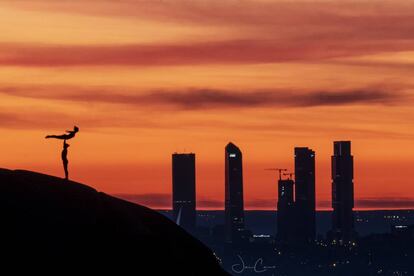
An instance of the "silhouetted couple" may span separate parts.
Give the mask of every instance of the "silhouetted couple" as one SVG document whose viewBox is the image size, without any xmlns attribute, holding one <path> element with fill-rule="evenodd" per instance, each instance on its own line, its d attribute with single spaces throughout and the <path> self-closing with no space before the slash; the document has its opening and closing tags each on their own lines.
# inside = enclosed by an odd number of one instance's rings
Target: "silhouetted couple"
<svg viewBox="0 0 414 276">
<path fill-rule="evenodd" d="M 46 139 L 51 138 L 64 140 L 63 143 L 63 149 L 61 153 L 61 156 L 63 164 L 65 175 L 65 179 L 68 180 L 68 174 L 69 176 L 68 169 L 68 160 L 67 156 L 68 152 L 68 147 L 71 146 L 67 143 L 65 142 L 69 139 L 75 138 L 74 137 L 79 130 L 80 129 L 76 126 L 75 125 L 73 130 L 67 130 L 65 134 L 61 135 L 48 135 L 45 137 Z"/>
</svg>

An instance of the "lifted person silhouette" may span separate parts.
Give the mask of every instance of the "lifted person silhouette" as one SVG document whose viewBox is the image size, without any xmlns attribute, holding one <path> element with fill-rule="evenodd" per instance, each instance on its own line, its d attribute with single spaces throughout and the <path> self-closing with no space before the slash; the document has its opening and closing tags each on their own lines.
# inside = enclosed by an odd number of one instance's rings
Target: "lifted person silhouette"
<svg viewBox="0 0 414 276">
<path fill-rule="evenodd" d="M 70 145 L 66 143 L 66 138 L 63 143 L 63 149 L 61 155 L 62 160 L 65 174 L 65 179 L 68 180 L 68 174 L 69 176 L 68 169 L 68 160 L 67 158 L 68 150 L 67 150 Z"/>
<path fill-rule="evenodd" d="M 48 135 L 45 137 L 46 139 L 51 138 L 66 140 L 72 139 L 76 134 L 79 130 L 80 129 L 76 126 L 75 125 L 73 130 L 66 130 L 66 134 L 60 135 Z"/>
</svg>

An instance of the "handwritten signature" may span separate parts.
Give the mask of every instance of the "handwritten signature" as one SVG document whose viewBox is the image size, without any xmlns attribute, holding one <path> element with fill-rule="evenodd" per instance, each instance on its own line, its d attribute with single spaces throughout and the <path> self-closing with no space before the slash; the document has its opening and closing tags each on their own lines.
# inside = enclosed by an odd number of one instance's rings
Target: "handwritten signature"
<svg viewBox="0 0 414 276">
<path fill-rule="evenodd" d="M 239 255 L 236 256 L 240 259 L 240 263 L 233 264 L 231 268 L 232 268 L 232 271 L 238 274 L 240 274 L 247 270 L 252 270 L 256 273 L 262 273 L 267 271 L 270 269 L 276 269 L 276 266 L 267 266 L 263 265 L 263 258 L 258 258 L 255 262 L 253 266 L 247 266 L 244 261 L 242 257 Z"/>
</svg>

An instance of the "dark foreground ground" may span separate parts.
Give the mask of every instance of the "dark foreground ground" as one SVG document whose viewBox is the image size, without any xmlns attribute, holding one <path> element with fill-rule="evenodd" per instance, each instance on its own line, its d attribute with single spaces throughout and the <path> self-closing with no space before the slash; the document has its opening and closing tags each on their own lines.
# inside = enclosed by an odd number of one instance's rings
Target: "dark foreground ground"
<svg viewBox="0 0 414 276">
<path fill-rule="evenodd" d="M 10 269 L 15 273 L 20 270 L 50 272 L 58 275 L 64 272 L 78 272 L 81 276 L 84 272 L 105 273 L 112 271 L 122 276 L 125 272 L 135 275 L 226 275 L 212 251 L 161 214 L 142 206 L 118 199 L 97 191 L 85 185 L 42 174 L 26 171 L 0 169 L 0 211 L 1 216 L 0 239 L 0 272 Z"/>
</svg>

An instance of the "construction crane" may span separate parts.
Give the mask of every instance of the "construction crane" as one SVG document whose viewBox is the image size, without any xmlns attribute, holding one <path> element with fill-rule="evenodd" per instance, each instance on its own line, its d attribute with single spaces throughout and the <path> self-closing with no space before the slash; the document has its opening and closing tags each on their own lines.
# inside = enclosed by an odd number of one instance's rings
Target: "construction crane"
<svg viewBox="0 0 414 276">
<path fill-rule="evenodd" d="M 283 173 L 284 176 L 288 176 L 289 178 L 287 179 L 292 180 L 294 174 L 295 176 L 295 173 L 294 173 Z"/>
<path fill-rule="evenodd" d="M 284 172 L 288 171 L 287 169 L 273 168 L 267 168 L 264 170 L 274 171 L 278 171 L 279 173 L 279 180 L 282 180 L 282 172 Z"/>
</svg>

